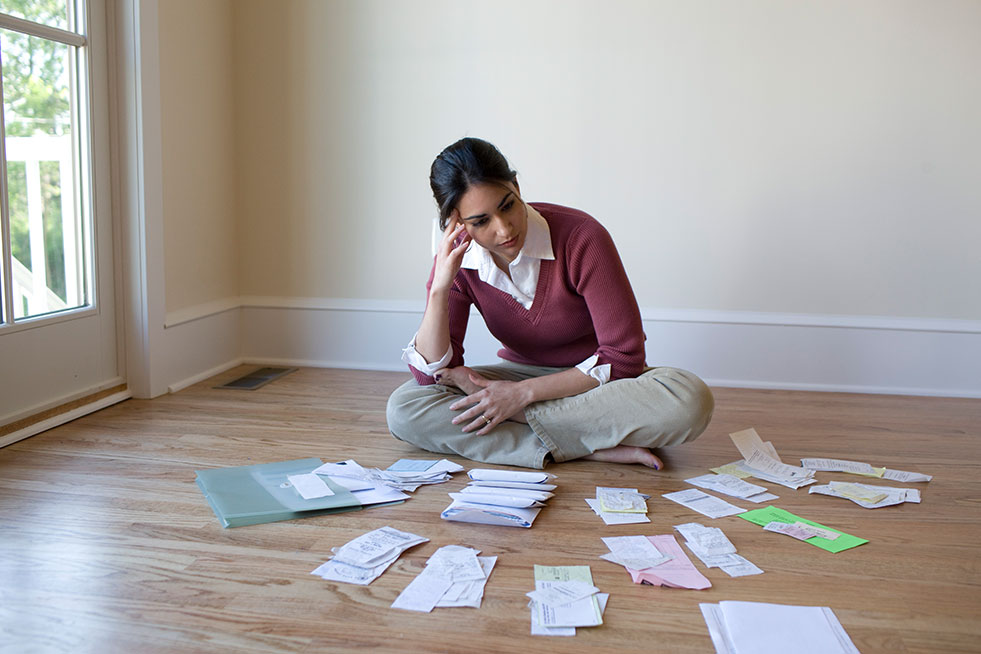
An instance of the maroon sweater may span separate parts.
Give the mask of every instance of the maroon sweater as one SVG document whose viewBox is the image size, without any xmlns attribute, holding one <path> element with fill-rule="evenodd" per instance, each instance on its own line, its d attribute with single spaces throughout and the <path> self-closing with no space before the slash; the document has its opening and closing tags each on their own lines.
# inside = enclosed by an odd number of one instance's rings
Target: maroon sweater
<svg viewBox="0 0 981 654">
<path fill-rule="evenodd" d="M 579 210 L 546 203 L 530 203 L 548 222 L 555 260 L 542 260 L 537 288 L 531 309 L 526 309 L 510 295 L 480 280 L 475 269 L 459 269 L 451 289 L 449 300 L 449 328 L 453 355 L 449 367 L 464 365 L 463 342 L 467 327 L 471 304 L 476 306 L 491 333 L 504 346 L 497 354 L 503 359 L 517 363 L 553 367 L 573 367 L 597 353 L 596 365 L 611 364 L 610 380 L 637 377 L 645 366 L 645 340 L 639 308 L 615 245 L 606 229 L 592 217 Z M 420 384 L 433 384 L 435 379 L 410 366 L 410 370 Z M 427 291 L 431 287 L 435 264 L 427 285 Z"/>
</svg>

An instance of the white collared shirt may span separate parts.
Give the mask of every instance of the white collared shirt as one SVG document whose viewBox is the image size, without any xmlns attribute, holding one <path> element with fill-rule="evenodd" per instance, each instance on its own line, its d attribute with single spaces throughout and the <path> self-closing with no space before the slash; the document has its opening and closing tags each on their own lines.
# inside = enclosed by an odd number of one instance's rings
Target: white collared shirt
<svg viewBox="0 0 981 654">
<path fill-rule="evenodd" d="M 496 264 L 491 253 L 487 249 L 472 241 L 462 260 L 461 267 L 476 270 L 480 280 L 510 295 L 527 310 L 532 307 L 537 288 L 542 260 L 554 260 L 548 223 L 535 208 L 525 202 L 527 210 L 527 231 L 524 244 L 518 255 L 509 265 L 510 278 Z M 428 362 L 415 350 L 415 334 L 408 346 L 403 350 L 402 360 L 426 375 L 430 375 L 447 366 L 452 358 L 452 345 L 439 361 L 432 363 Z M 575 367 L 583 373 L 596 379 L 602 384 L 610 380 L 610 364 L 595 366 L 598 358 L 595 354 Z"/>
</svg>

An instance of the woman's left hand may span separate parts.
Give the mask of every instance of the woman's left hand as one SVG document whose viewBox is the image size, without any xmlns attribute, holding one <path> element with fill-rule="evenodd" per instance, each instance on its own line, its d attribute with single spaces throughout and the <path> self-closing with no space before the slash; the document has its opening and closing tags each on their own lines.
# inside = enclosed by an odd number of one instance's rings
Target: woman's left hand
<svg viewBox="0 0 981 654">
<path fill-rule="evenodd" d="M 452 420 L 453 424 L 463 424 L 462 432 L 476 431 L 476 435 L 486 435 L 497 425 L 505 420 L 514 419 L 525 422 L 523 409 L 531 402 L 521 383 L 510 381 L 496 381 L 488 380 L 478 375 L 469 374 L 470 381 L 480 389 L 451 404 L 450 409 L 459 410 L 469 407 Z"/>
</svg>

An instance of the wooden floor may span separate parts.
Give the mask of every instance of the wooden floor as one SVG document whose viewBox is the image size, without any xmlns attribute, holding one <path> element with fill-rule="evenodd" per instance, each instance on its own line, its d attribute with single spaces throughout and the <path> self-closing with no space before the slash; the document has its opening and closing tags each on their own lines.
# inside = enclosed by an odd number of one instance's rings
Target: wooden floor
<svg viewBox="0 0 981 654">
<path fill-rule="evenodd" d="M 530 530 L 442 522 L 438 516 L 464 478 L 421 489 L 403 505 L 236 529 L 222 529 L 194 482 L 194 470 L 316 456 L 326 461 L 354 458 L 364 466 L 386 467 L 400 457 L 423 455 L 388 435 L 384 413 L 386 398 L 407 374 L 303 369 L 253 392 L 211 388 L 250 369 L 242 367 L 173 395 L 149 401 L 130 400 L 0 450 L 0 651 L 5 652 L 417 652 L 714 652 L 698 603 L 743 600 L 832 607 L 861 652 L 980 652 L 981 638 L 981 400 L 718 389 L 715 421 L 698 442 L 661 453 L 668 469 L 660 474 L 633 466 L 580 462 L 552 465 L 560 489 Z M 688 486 L 682 480 L 739 457 L 726 434 L 750 426 L 772 441 L 786 462 L 805 456 L 845 458 L 935 475 L 922 489 L 923 503 L 867 511 L 848 501 L 770 485 L 781 498 L 774 505 L 869 540 L 869 544 L 834 555 L 735 518 L 710 520 L 659 497 Z M 696 564 L 714 584 L 710 590 L 692 591 L 633 585 L 624 569 L 597 558 L 606 551 L 601 535 L 671 534 L 673 525 L 693 521 L 721 527 L 742 554 L 766 571 L 763 575 L 735 579 Z M 611 595 L 604 625 L 564 639 L 530 636 L 525 593 L 533 589 L 533 564 L 591 566 L 595 584 Z M 416 614 L 388 607 L 439 546 L 463 544 L 499 557 L 480 610 L 459 608 Z M 410 551 L 367 588 L 331 583 L 309 574 L 335 546 L 385 524 L 430 538 L 429 542 Z M 607 527 L 584 504 L 597 485 L 635 487 L 651 495 L 651 524 Z M 819 472 L 819 480 L 848 478 Z"/>
</svg>

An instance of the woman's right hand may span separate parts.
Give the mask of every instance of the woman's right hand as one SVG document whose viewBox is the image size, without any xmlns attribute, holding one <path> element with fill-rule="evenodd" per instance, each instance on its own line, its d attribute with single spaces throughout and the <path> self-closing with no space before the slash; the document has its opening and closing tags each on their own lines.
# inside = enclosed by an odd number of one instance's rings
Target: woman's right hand
<svg viewBox="0 0 981 654">
<path fill-rule="evenodd" d="M 463 257 L 470 244 L 471 239 L 468 233 L 466 233 L 464 224 L 460 222 L 455 213 L 449 222 L 437 247 L 436 260 L 431 291 L 445 291 L 451 287 L 454 279 L 461 266 Z"/>
</svg>

